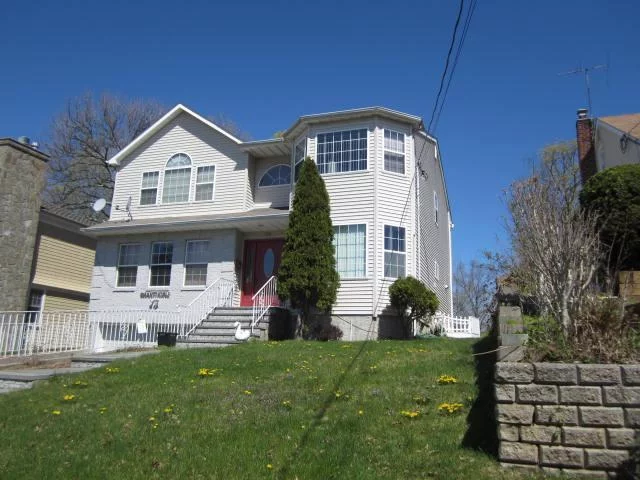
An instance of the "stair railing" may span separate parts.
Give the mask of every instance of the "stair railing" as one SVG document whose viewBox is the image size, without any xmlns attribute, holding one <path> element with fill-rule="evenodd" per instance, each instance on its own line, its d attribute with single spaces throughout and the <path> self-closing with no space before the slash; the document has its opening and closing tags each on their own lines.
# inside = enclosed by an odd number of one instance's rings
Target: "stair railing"
<svg viewBox="0 0 640 480">
<path fill-rule="evenodd" d="M 273 304 L 280 302 L 273 299 L 277 299 L 277 278 L 275 275 L 270 277 L 267 281 L 252 298 L 252 313 L 251 334 L 253 334 L 254 329 L 268 312 L 271 307 L 276 306 Z"/>
<path fill-rule="evenodd" d="M 219 278 L 211 284 L 192 301 L 187 305 L 181 308 L 182 320 L 189 329 L 183 337 L 187 337 L 206 319 L 209 314 L 217 308 L 231 306 L 233 301 L 236 287 L 235 282 L 224 278 Z"/>
</svg>

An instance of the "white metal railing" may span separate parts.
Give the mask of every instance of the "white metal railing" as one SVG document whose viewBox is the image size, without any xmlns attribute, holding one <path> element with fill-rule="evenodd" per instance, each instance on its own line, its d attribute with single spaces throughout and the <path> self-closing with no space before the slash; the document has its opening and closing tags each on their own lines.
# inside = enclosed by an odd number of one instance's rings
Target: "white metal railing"
<svg viewBox="0 0 640 480">
<path fill-rule="evenodd" d="M 216 308 L 231 305 L 235 294 L 235 282 L 219 278 L 196 297 L 192 302 L 173 311 L 150 310 L 99 311 L 0 312 L 0 358 L 12 356 L 28 356 L 36 354 L 89 351 L 102 352 L 134 347 L 150 347 L 156 345 L 159 332 L 175 333 L 178 337 L 185 337 L 190 333 Z"/>
<path fill-rule="evenodd" d="M 253 333 L 254 329 L 268 312 L 270 308 L 280 303 L 280 302 L 277 296 L 277 276 L 271 276 L 252 298 L 252 314 L 251 333 Z"/>
<path fill-rule="evenodd" d="M 45 313 L 25 311 L 15 311 L 13 312 L 0 312 L 0 358 L 12 356 L 29 356 L 37 354 L 72 352 L 84 351 L 90 348 L 90 338 L 89 311 L 62 311 Z"/>
<path fill-rule="evenodd" d="M 432 332 L 439 328 L 443 335 L 452 338 L 471 338 L 480 336 L 480 322 L 478 318 L 470 316 L 468 317 L 454 317 L 440 313 L 436 313 L 433 318 L 429 328 Z"/>
<path fill-rule="evenodd" d="M 191 325 L 183 336 L 188 336 L 215 308 L 232 306 L 236 286 L 234 281 L 222 278 L 218 278 L 186 306 L 180 309 L 186 324 Z"/>
</svg>

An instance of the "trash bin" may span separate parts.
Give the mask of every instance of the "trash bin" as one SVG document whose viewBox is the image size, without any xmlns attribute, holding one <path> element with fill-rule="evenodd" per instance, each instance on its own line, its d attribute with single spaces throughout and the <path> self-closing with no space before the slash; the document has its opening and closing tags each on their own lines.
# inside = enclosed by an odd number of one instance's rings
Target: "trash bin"
<svg viewBox="0 0 640 480">
<path fill-rule="evenodd" d="M 177 333 L 167 332 L 158 332 L 158 336 L 157 341 L 158 346 L 164 346 L 175 347 L 176 343 Z"/>
</svg>

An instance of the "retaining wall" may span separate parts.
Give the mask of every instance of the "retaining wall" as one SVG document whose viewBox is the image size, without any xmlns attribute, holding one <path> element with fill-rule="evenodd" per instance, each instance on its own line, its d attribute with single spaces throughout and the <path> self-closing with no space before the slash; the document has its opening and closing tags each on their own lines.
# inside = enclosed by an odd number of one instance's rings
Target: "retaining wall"
<svg viewBox="0 0 640 480">
<path fill-rule="evenodd" d="M 612 365 L 497 362 L 495 374 L 496 413 L 500 443 L 499 454 L 500 462 L 505 466 L 533 469 L 541 468 L 550 473 L 576 474 L 590 478 L 607 478 L 629 465 L 632 450 L 638 448 L 640 425 L 640 365 Z"/>
</svg>

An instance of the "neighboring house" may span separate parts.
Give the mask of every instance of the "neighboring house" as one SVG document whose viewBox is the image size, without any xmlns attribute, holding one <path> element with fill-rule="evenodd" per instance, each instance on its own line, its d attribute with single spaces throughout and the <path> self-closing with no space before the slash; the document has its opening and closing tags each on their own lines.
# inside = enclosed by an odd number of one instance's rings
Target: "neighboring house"
<svg viewBox="0 0 640 480">
<path fill-rule="evenodd" d="M 91 224 L 88 220 L 69 213 L 62 208 L 41 206 L 41 198 L 45 183 L 48 156 L 36 148 L 23 136 L 18 142 L 12 139 L 0 139 L 0 289 L 0 312 L 13 311 L 70 310 L 87 309 L 88 305 L 95 246 L 95 240 L 79 230 Z"/>
<path fill-rule="evenodd" d="M 374 334 L 384 336 L 389 303 L 388 286 L 399 276 L 414 275 L 437 293 L 442 313 L 452 314 L 451 278 L 451 214 L 437 140 L 425 132 L 421 118 L 379 107 L 302 116 L 279 138 L 245 143 L 182 105 L 178 105 L 108 162 L 118 168 L 109 221 L 85 230 L 98 239 L 91 295 L 91 310 L 155 308 L 168 311 L 187 304 L 218 278 L 232 279 L 238 286 L 235 306 L 252 306 L 252 297 L 278 269 L 291 202 L 301 161 L 308 155 L 316 161 L 329 193 L 335 236 L 337 268 L 342 280 L 332 312 L 334 323 L 355 338 L 363 338 L 371 326 Z"/>
<path fill-rule="evenodd" d="M 38 311 L 86 310 L 89 304 L 90 290 L 95 253 L 96 241 L 80 229 L 95 223 L 90 217 L 69 211 L 61 207 L 48 205 L 41 207 L 32 265 L 30 288 L 27 310 Z"/>
<path fill-rule="evenodd" d="M 607 168 L 625 164 L 640 164 L 640 113 L 596 118 L 589 118 L 587 109 L 579 109 L 578 114 L 578 119 L 576 123 L 578 152 L 583 184 L 593 175 Z"/>
</svg>

